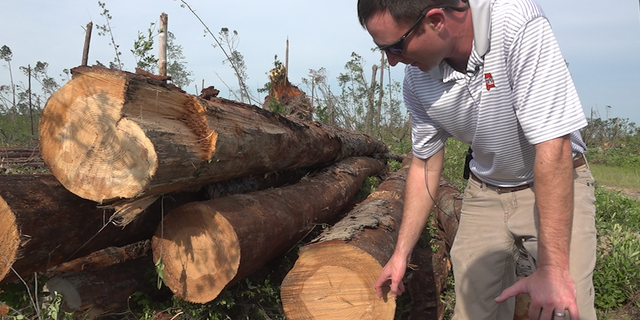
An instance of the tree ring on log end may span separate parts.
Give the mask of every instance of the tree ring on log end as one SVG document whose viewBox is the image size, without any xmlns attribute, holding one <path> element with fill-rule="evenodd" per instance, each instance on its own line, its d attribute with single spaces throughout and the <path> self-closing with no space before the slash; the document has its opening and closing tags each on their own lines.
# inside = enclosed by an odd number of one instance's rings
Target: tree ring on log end
<svg viewBox="0 0 640 320">
<path fill-rule="evenodd" d="M 376 280 L 382 269 L 381 265 L 370 255 L 360 249 L 347 244 L 334 244 L 330 246 L 318 245 L 312 245 L 301 250 L 300 255 L 294 267 L 288 274 L 282 284 L 281 298 L 286 317 L 293 319 L 393 319 L 395 311 L 395 299 L 379 299 L 374 288 Z"/>
<path fill-rule="evenodd" d="M 153 145 L 138 124 L 122 116 L 122 109 L 124 98 L 125 79 L 110 77 L 100 74 L 77 76 L 51 96 L 43 112 L 40 129 L 40 143 L 42 156 L 50 170 L 67 189 L 83 198 L 99 202 L 111 199 L 134 197 L 143 191 L 148 182 L 155 173 L 157 166 L 157 157 Z M 96 86 L 95 82 L 100 82 L 102 86 Z"/>
<path fill-rule="evenodd" d="M 0 197 L 0 280 L 2 280 L 9 272 L 13 263 L 16 259 L 20 243 L 20 235 L 16 225 L 15 217 L 11 209 L 2 197 Z"/>
<path fill-rule="evenodd" d="M 191 203 L 180 207 L 170 212 L 157 230 L 152 242 L 155 262 L 161 261 L 164 266 L 165 273 L 164 282 L 173 292 L 176 297 L 186 301 L 198 303 L 206 303 L 216 298 L 219 294 L 236 275 L 240 264 L 240 244 L 237 236 L 231 224 L 220 214 L 213 212 L 210 208 L 198 203 Z M 171 277 L 171 275 L 180 275 L 180 277 Z"/>
</svg>

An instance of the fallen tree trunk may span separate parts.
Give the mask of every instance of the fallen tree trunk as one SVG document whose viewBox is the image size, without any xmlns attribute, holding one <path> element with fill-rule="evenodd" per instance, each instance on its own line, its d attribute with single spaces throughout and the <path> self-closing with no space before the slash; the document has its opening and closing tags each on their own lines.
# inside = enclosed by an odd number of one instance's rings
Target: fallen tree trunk
<svg viewBox="0 0 640 320">
<path fill-rule="evenodd" d="M 28 158 L 36 158 L 40 159 L 40 153 L 38 148 L 28 147 L 0 147 L 0 159 L 5 159 Z"/>
<path fill-rule="evenodd" d="M 408 270 L 405 279 L 405 286 L 411 298 L 411 309 L 408 320 L 443 320 L 445 313 L 445 305 L 441 299 L 441 295 L 446 288 L 446 283 L 449 273 L 451 265 L 447 251 L 443 241 L 435 238 L 430 239 L 424 239 L 426 243 L 419 243 L 414 249 L 412 253 L 412 263 L 414 266 Z"/>
<path fill-rule="evenodd" d="M 120 247 L 108 247 L 92 253 L 86 256 L 62 263 L 46 271 L 45 276 L 52 278 L 63 274 L 104 268 L 130 260 L 134 260 L 146 256 L 150 256 L 151 252 L 151 247 L 150 240 L 145 240 Z"/>
<path fill-rule="evenodd" d="M 96 202 L 83 199 L 69 192 L 51 175 L 0 175 L 0 282 L 7 282 L 16 279 L 15 273 L 24 275 L 43 270 L 69 260 L 87 255 L 94 251 L 113 246 L 122 246 L 139 241 L 149 239 L 162 219 L 162 211 L 166 212 L 182 204 L 205 199 L 197 193 L 174 193 L 157 202 L 141 215 L 138 220 L 123 229 L 108 222 L 112 211 L 96 207 Z M 11 266 L 15 272 L 9 273 Z"/>
<path fill-rule="evenodd" d="M 347 216 L 308 245 L 300 249 L 298 258 L 294 266 L 284 279 L 281 286 L 281 297 L 284 311 L 287 319 L 393 319 L 395 311 L 395 300 L 385 296 L 383 300 L 378 298 L 374 288 L 375 283 L 384 265 L 392 255 L 397 237 L 397 232 L 402 218 L 403 198 L 407 167 L 387 179 L 366 199 L 349 212 Z"/>
<path fill-rule="evenodd" d="M 290 249 L 317 225 L 334 222 L 341 211 L 350 203 L 366 177 L 380 171 L 383 165 L 377 160 L 362 157 L 346 159 L 311 177 L 306 177 L 300 182 L 290 186 L 247 194 L 230 196 L 209 201 L 189 204 L 179 207 L 168 214 L 162 227 L 158 228 L 152 242 L 154 260 L 164 267 L 164 282 L 174 293 L 176 297 L 190 302 L 205 303 L 214 299 L 223 289 L 255 271 L 267 262 Z"/>
<path fill-rule="evenodd" d="M 5 173 L 9 169 L 28 167 L 37 168 L 44 168 L 45 166 L 43 160 L 40 155 L 39 148 L 23 147 L 0 147 L 0 174 Z"/>
<path fill-rule="evenodd" d="M 68 312 L 73 312 L 76 319 L 94 319 L 101 318 L 110 314 L 114 315 L 127 310 L 132 303 L 130 296 L 137 292 L 145 293 L 156 299 L 164 299 L 170 297 L 171 293 L 167 290 L 158 290 L 146 275 L 154 270 L 154 266 L 151 256 L 134 259 L 103 268 L 76 272 L 67 273 L 51 278 L 45 285 L 45 289 L 52 294 L 56 291 L 62 298 L 61 309 Z"/>
<path fill-rule="evenodd" d="M 185 93 L 176 87 L 150 77 L 98 67 L 79 67 L 72 69 L 73 78 L 49 99 L 43 111 L 40 124 L 40 146 L 43 159 L 52 172 L 67 189 L 84 198 L 99 202 L 145 197 L 254 174 L 261 174 L 302 167 L 323 167 L 350 156 L 366 156 L 386 152 L 386 146 L 381 142 L 365 135 L 321 124 L 296 122 L 257 107 L 215 97 L 205 100 Z"/>
</svg>

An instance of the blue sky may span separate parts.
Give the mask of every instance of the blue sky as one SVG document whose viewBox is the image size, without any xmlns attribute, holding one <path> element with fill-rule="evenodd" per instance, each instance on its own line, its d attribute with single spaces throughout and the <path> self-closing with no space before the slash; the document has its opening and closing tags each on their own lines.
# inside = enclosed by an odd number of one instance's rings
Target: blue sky
<svg viewBox="0 0 640 320">
<path fill-rule="evenodd" d="M 329 71 L 329 78 L 334 79 L 341 73 L 352 52 L 360 54 L 371 64 L 379 61 L 379 53 L 371 53 L 373 44 L 368 34 L 358 24 L 355 8 L 357 1 L 333 0 L 318 1 L 300 0 L 245 0 L 227 1 L 185 0 L 215 34 L 224 26 L 239 33 L 238 50 L 244 55 L 249 76 L 248 84 L 252 90 L 262 87 L 267 80 L 266 74 L 273 66 L 275 54 L 282 62 L 285 57 L 285 41 L 290 40 L 290 81 L 300 85 L 301 78 L 307 76 L 309 70 L 323 67 Z M 602 116 L 628 118 L 640 125 L 640 12 L 638 0 L 618 0 L 613 3 L 591 0 L 538 0 L 549 18 L 574 80 L 587 116 L 593 108 Z M 92 20 L 96 24 L 105 24 L 98 1 L 76 0 L 24 0 L 16 1 L 2 0 L 0 7 L 0 45 L 8 45 L 13 51 L 13 70 L 17 81 L 26 82 L 26 77 L 19 74 L 18 67 L 42 61 L 49 62 L 49 75 L 59 75 L 63 69 L 78 66 L 81 61 L 85 25 Z M 169 15 L 169 28 L 176 36 L 176 42 L 183 47 L 189 69 L 194 72 L 194 84 L 185 90 L 195 94 L 195 84 L 200 88 L 203 80 L 206 86 L 212 85 L 226 92 L 224 83 L 235 89 L 237 84 L 229 66 L 221 63 L 224 57 L 221 51 L 212 47 L 213 41 L 210 36 L 204 36 L 204 28 L 191 12 L 182 7 L 180 0 L 104 0 L 113 18 L 111 22 L 116 42 L 120 45 L 126 70 L 133 70 L 135 62 L 130 51 L 139 30 L 145 32 L 151 22 L 158 22 L 160 13 L 165 12 Z M 106 37 L 98 36 L 94 27 L 89 64 L 99 60 L 105 63 L 113 59 L 113 51 Z M 8 70 L 3 67 L 0 71 L 0 84 L 9 84 Z M 401 81 L 403 72 L 403 67 L 397 67 L 391 71 L 394 78 Z"/>
</svg>

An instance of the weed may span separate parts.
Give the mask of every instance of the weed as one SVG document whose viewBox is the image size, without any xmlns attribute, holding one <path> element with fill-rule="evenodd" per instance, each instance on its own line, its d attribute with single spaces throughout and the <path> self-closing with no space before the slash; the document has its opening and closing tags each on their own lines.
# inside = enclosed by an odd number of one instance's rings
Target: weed
<svg viewBox="0 0 640 320">
<path fill-rule="evenodd" d="M 597 214 L 596 221 L 599 233 L 598 242 L 598 252 L 596 266 L 594 273 L 594 285 L 596 289 L 595 303 L 598 308 L 607 310 L 620 307 L 640 290 L 640 203 L 623 196 L 619 192 L 610 191 L 598 186 L 596 190 L 596 206 Z"/>
</svg>

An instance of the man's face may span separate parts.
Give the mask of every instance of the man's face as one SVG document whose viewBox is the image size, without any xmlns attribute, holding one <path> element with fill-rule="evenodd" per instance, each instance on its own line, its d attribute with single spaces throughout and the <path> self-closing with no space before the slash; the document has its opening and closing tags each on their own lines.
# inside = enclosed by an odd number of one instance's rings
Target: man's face
<svg viewBox="0 0 640 320">
<path fill-rule="evenodd" d="M 395 54 L 391 52 L 395 50 L 386 50 L 387 57 L 390 64 L 394 67 L 399 62 L 410 65 L 416 66 L 422 71 L 427 72 L 439 64 L 445 58 L 442 54 L 442 43 L 432 28 L 428 12 L 426 17 L 421 19 L 415 29 L 408 33 L 402 42 L 403 50 L 401 54 Z M 398 24 L 387 11 L 374 14 L 366 23 L 366 27 L 375 42 L 378 46 L 383 46 L 395 43 L 413 26 L 410 24 Z"/>
</svg>

